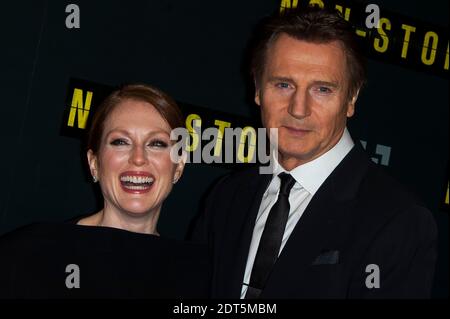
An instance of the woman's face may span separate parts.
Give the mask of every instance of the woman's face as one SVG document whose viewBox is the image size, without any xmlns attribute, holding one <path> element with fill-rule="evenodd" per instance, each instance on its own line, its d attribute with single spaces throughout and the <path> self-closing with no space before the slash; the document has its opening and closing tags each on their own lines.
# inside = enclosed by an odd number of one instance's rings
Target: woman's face
<svg viewBox="0 0 450 319">
<path fill-rule="evenodd" d="M 88 160 L 92 175 L 98 178 L 105 201 L 105 209 L 114 209 L 120 212 L 135 216 L 151 213 L 159 212 L 163 202 L 170 192 L 174 181 L 178 180 L 182 173 L 183 163 L 176 164 L 171 161 L 170 152 L 172 143 L 170 139 L 171 129 L 169 125 L 156 110 L 152 105 L 146 102 L 129 99 L 122 102 L 116 106 L 106 119 L 99 149 L 97 155 L 88 150 Z"/>
</svg>

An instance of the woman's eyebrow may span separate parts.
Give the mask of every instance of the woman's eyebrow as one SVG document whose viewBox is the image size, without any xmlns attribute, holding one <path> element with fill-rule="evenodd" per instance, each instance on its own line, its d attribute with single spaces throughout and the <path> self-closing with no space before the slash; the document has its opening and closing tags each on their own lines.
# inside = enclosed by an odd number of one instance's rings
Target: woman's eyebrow
<svg viewBox="0 0 450 319">
<path fill-rule="evenodd" d="M 105 137 L 106 136 L 108 136 L 114 133 L 120 133 L 129 136 L 133 135 L 132 134 L 131 132 L 125 129 L 117 128 L 115 128 L 106 133 Z M 170 133 L 163 129 L 155 129 L 157 130 L 152 130 L 147 133 L 146 132 L 146 136 L 150 136 L 158 134 L 162 134 L 169 135 L 170 137 Z"/>
</svg>

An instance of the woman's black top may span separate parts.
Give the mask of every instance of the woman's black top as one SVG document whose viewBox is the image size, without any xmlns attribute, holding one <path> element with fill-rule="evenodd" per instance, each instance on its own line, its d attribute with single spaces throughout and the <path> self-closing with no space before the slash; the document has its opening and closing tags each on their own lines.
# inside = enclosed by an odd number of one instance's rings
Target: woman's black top
<svg viewBox="0 0 450 319">
<path fill-rule="evenodd" d="M 0 237 L 0 298 L 203 298 L 208 297 L 209 269 L 206 247 L 196 244 L 169 239 L 153 235 L 142 234 L 106 227 L 79 226 L 74 222 L 62 224 L 36 224 L 24 227 Z"/>
</svg>

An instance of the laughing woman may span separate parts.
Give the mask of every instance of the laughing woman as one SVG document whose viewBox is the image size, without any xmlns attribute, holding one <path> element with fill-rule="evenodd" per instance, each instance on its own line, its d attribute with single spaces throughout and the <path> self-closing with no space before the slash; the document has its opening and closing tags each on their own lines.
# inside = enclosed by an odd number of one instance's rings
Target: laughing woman
<svg viewBox="0 0 450 319">
<path fill-rule="evenodd" d="M 93 181 L 99 184 L 104 201 L 103 209 L 92 215 L 80 217 L 63 224 L 37 224 L 25 227 L 0 238 L 0 297 L 18 298 L 155 298 L 206 297 L 208 286 L 208 268 L 204 247 L 193 244 L 168 239 L 158 235 L 157 224 L 163 203 L 182 174 L 185 162 L 171 157 L 171 130 L 183 125 L 181 114 L 175 102 L 167 95 L 155 88 L 145 85 L 129 85 L 112 93 L 100 106 L 94 117 L 88 138 L 87 158 Z"/>
</svg>

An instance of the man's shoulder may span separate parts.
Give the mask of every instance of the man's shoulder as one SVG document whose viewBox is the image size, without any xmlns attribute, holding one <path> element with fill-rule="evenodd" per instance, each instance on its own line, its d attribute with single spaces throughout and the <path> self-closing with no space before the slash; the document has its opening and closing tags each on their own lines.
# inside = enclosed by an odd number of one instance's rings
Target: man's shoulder
<svg viewBox="0 0 450 319">
<path fill-rule="evenodd" d="M 366 196 L 370 196 L 376 198 L 378 201 L 400 205 L 413 205 L 424 206 L 424 204 L 420 198 L 407 187 L 389 174 L 385 169 L 375 164 L 370 164 L 363 188 L 365 191 Z"/>
<path fill-rule="evenodd" d="M 403 205 L 411 204 L 424 205 L 416 194 L 415 194 L 390 174 L 387 169 L 375 163 L 369 158 L 361 147 L 355 147 L 343 161 L 341 165 L 337 168 L 335 176 L 336 183 L 336 187 L 345 190 L 350 191 L 350 194 L 355 194 L 361 200 L 366 200 L 372 202 L 376 202 L 381 205 L 386 204 L 392 204 Z"/>
<path fill-rule="evenodd" d="M 264 186 L 266 181 L 269 181 L 272 175 L 260 174 L 258 167 L 250 167 L 252 168 L 238 169 L 219 178 L 213 185 L 206 195 L 206 205 L 213 205 L 216 207 L 230 207 L 230 205 L 240 205 L 244 202 L 248 202 L 250 197 L 251 199 L 254 194 Z"/>
<path fill-rule="evenodd" d="M 216 187 L 224 188 L 228 188 L 235 189 L 239 185 L 245 186 L 246 185 L 256 183 L 268 175 L 263 175 L 259 173 L 259 167 L 252 167 L 250 168 L 238 169 L 231 172 L 219 178 L 217 182 L 215 183 Z"/>
<path fill-rule="evenodd" d="M 430 218 L 431 213 L 418 195 L 413 192 L 390 174 L 387 169 L 375 163 L 369 158 L 361 147 L 356 147 L 343 162 L 334 175 L 334 188 L 339 197 L 355 200 L 356 206 L 355 205 L 357 215 L 371 222 L 378 221 L 383 224 L 401 215 L 412 220 Z"/>
<path fill-rule="evenodd" d="M 416 230 L 426 228 L 434 232 L 435 224 L 433 215 L 420 198 L 382 168 L 377 165 L 373 164 L 369 169 L 360 189 L 358 196 L 359 207 L 358 212 L 371 226 L 370 228 L 377 224 L 381 227 L 388 225 L 395 226 L 398 232 L 403 233 L 407 227 L 415 227 Z"/>
</svg>

